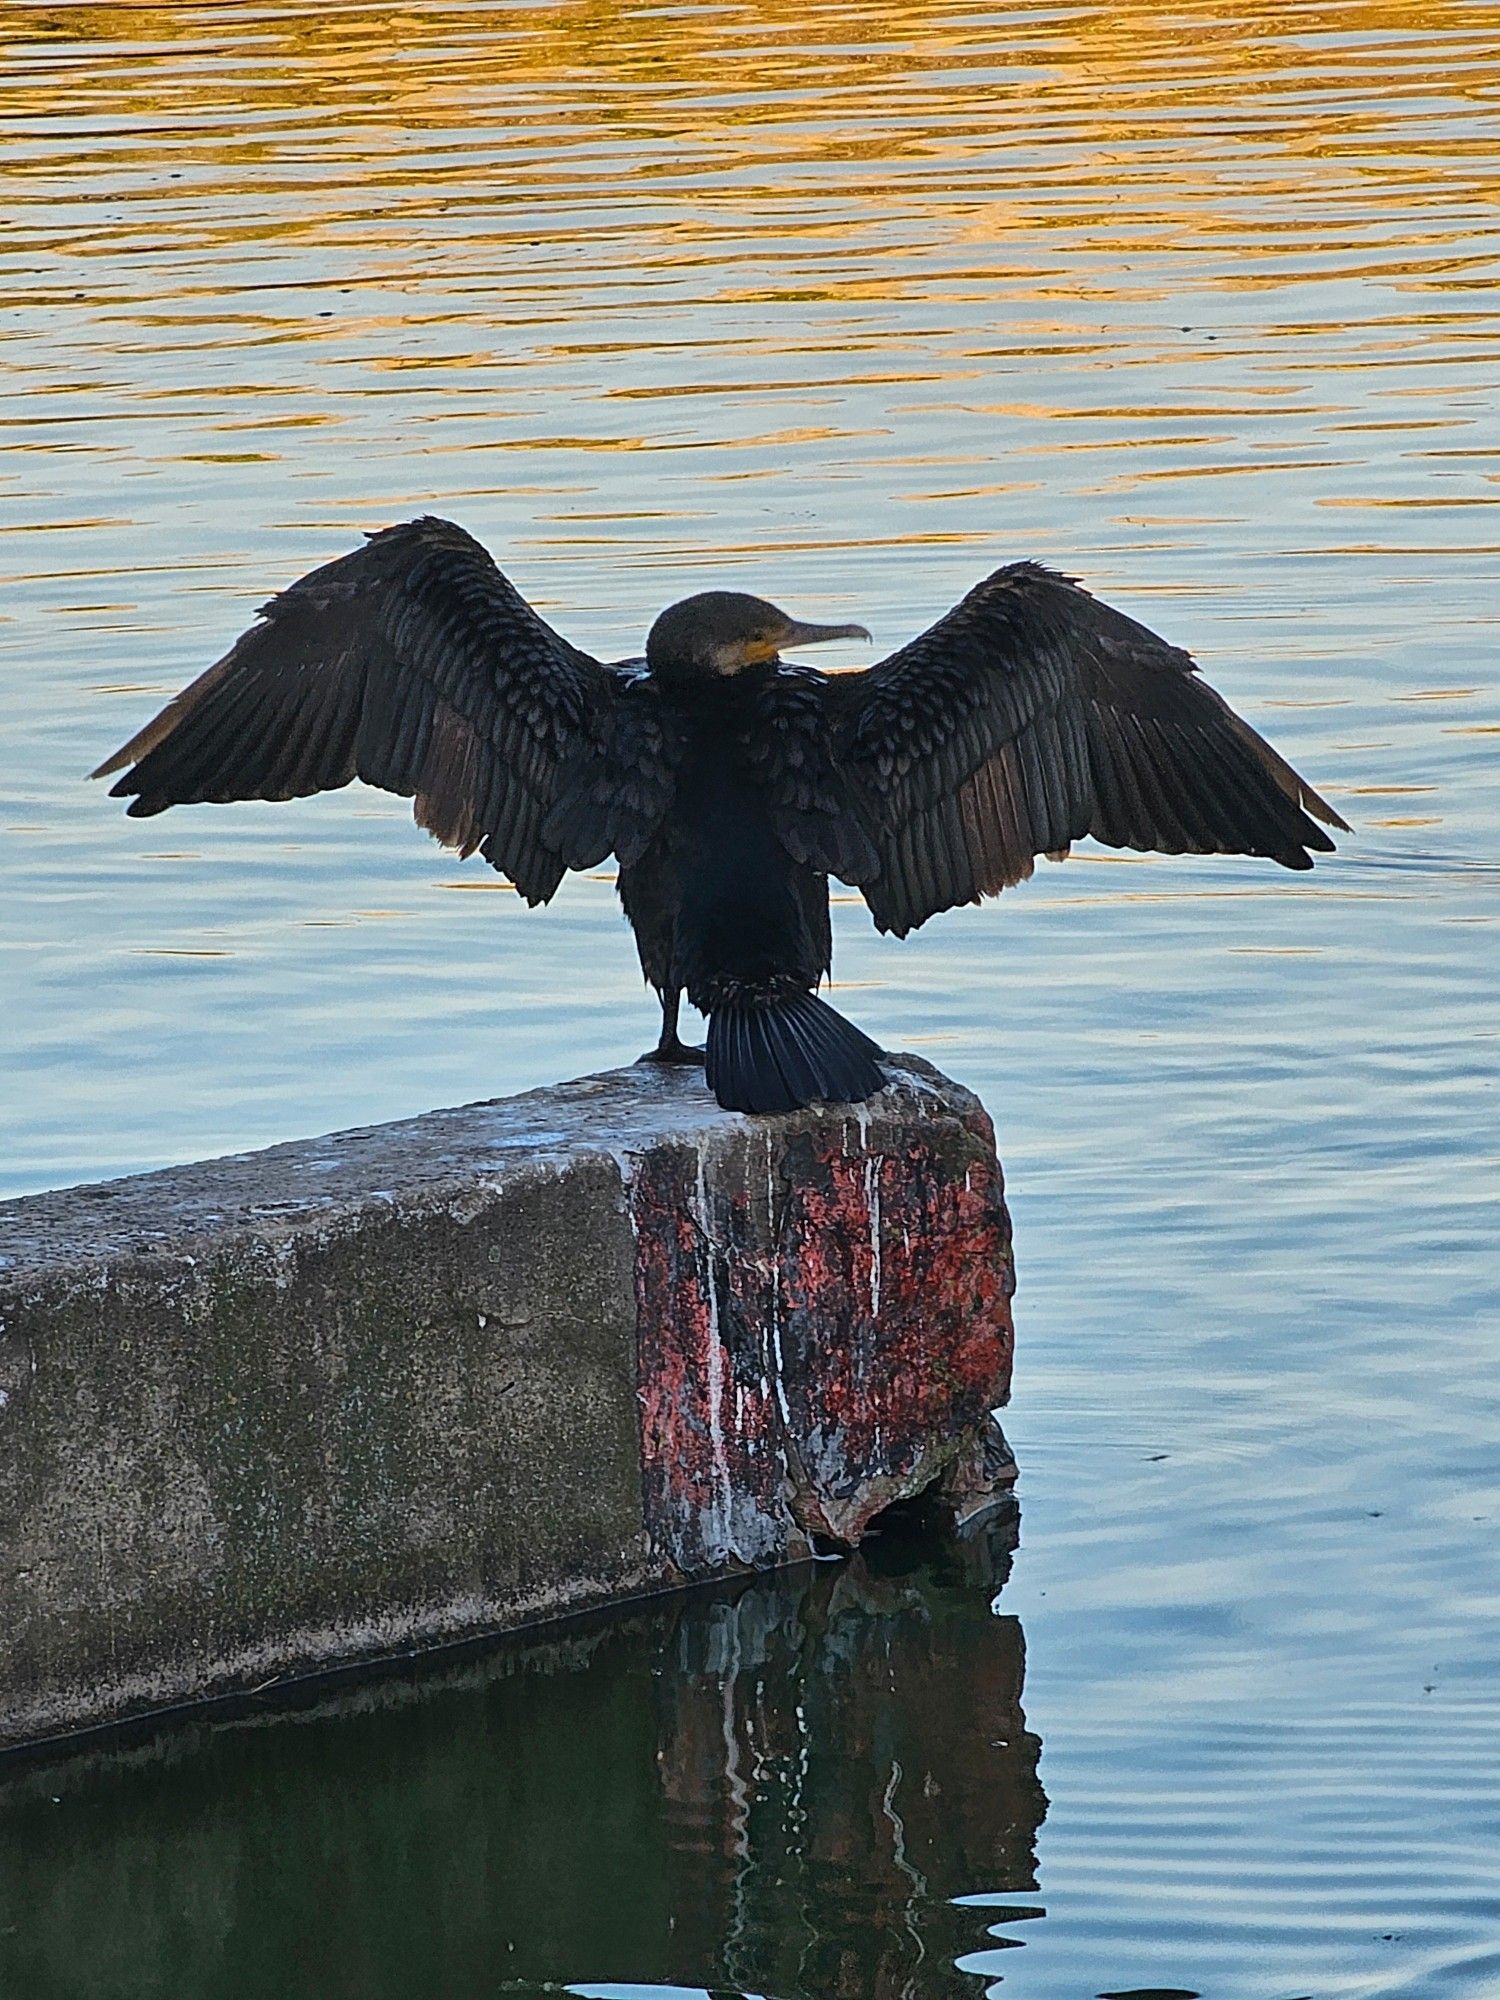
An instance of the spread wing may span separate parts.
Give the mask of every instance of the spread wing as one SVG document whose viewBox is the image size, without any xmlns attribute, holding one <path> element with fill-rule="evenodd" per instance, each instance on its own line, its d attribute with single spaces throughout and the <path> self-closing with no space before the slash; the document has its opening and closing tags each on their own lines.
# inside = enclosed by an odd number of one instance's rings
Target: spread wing
<svg viewBox="0 0 1500 2000">
<path fill-rule="evenodd" d="M 671 776 L 654 687 L 634 676 L 616 673 L 571 645 L 534 612 L 475 540 L 452 523 L 427 516 L 374 534 L 361 549 L 311 572 L 263 607 L 260 622 L 93 774 L 124 772 L 112 788 L 139 818 L 188 802 L 293 798 L 346 785 L 354 778 L 413 800 L 416 821 L 464 856 L 477 850 L 534 904 L 549 900 L 567 868 L 591 867 L 613 850 L 628 858 L 643 845 L 671 798 Z"/>
<path fill-rule="evenodd" d="M 880 856 L 862 822 L 857 802 L 832 752 L 827 723 L 829 689 L 839 684 L 817 670 L 782 662 L 771 675 L 745 678 L 742 739 L 749 766 L 764 792 L 778 839 L 794 860 L 849 882 L 863 882 L 879 875 Z"/>
<path fill-rule="evenodd" d="M 1347 830 L 1345 821 L 1198 675 L 1193 659 L 1071 581 L 1030 562 L 997 570 L 924 634 L 863 673 L 836 677 L 827 685 L 835 760 L 880 860 L 877 872 L 860 881 L 878 928 L 904 935 L 939 911 L 994 893 L 1031 875 L 1038 854 L 1059 854 L 1087 833 L 1107 845 L 1170 853 L 1236 853 L 1266 856 L 1293 870 L 1312 867 L 1309 850 L 1330 852 L 1334 844 L 1315 821 Z"/>
</svg>

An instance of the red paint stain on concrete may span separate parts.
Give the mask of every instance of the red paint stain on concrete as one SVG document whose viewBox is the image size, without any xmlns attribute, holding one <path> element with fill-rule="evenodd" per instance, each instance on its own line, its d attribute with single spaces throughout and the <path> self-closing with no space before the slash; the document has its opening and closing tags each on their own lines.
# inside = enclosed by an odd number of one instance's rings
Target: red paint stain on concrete
<svg viewBox="0 0 1500 2000">
<path fill-rule="evenodd" d="M 786 1553 L 789 1526 L 780 1497 L 785 1479 L 774 1387 L 768 1371 L 764 1329 L 772 1303 L 768 1258 L 745 1227 L 706 1187 L 695 1153 L 666 1148 L 642 1162 L 633 1187 L 632 1211 L 637 1235 L 638 1387 L 642 1416 L 642 1458 L 646 1518 L 655 1540 L 687 1575 L 721 1567 L 727 1561 L 753 1565 L 773 1562 Z"/>
<path fill-rule="evenodd" d="M 867 1159 L 823 1152 L 797 1164 L 778 1272 L 790 1424 L 813 1497 L 823 1502 L 829 1532 L 857 1532 L 861 1491 L 907 1478 L 930 1457 L 934 1443 L 977 1427 L 1008 1393 L 1012 1353 L 1010 1236 L 998 1162 L 979 1158 L 955 1177 L 932 1147 L 914 1141 L 900 1151 Z"/>
<path fill-rule="evenodd" d="M 1008 1395 L 1012 1349 L 1010 1229 L 987 1121 L 949 1119 L 932 1132 L 927 1121 L 865 1140 L 864 1121 L 781 1137 L 768 1125 L 721 1158 L 700 1161 L 690 1149 L 666 1147 L 641 1159 L 631 1193 L 637 1240 L 638 1349 L 646 1519 L 655 1541 L 687 1575 L 725 1565 L 774 1563 L 800 1528 L 852 1542 L 879 1508 L 922 1489 L 956 1450 L 974 1445 L 987 1414 Z"/>
</svg>

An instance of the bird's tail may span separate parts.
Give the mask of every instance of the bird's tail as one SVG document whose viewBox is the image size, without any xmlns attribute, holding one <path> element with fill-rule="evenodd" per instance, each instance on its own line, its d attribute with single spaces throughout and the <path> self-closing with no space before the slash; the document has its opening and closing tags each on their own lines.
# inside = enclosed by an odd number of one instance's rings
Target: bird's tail
<svg viewBox="0 0 1500 2000">
<path fill-rule="evenodd" d="M 756 1113 L 786 1112 L 817 1101 L 858 1103 L 884 1088 L 886 1079 L 879 1065 L 880 1049 L 870 1038 L 810 992 L 738 993 L 710 1011 L 706 1051 L 706 1078 L 721 1107 Z"/>
</svg>

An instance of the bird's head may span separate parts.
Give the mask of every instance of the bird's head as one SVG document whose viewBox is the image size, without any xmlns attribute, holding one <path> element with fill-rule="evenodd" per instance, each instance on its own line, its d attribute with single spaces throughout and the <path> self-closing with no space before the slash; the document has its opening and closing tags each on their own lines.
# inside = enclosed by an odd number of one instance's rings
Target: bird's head
<svg viewBox="0 0 1500 2000">
<path fill-rule="evenodd" d="M 870 639 L 868 631 L 858 624 L 822 625 L 795 620 L 765 600 L 739 592 L 710 591 L 682 600 L 663 611 L 652 626 L 646 643 L 646 659 L 651 672 L 661 680 L 683 682 L 735 676 L 748 668 L 777 660 L 783 648 L 846 638 Z"/>
</svg>

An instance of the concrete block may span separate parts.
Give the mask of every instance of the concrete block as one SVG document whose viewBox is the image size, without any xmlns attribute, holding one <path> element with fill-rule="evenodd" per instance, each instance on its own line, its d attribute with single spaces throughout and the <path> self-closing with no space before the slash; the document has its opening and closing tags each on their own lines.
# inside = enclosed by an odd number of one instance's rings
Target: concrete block
<svg viewBox="0 0 1500 2000">
<path fill-rule="evenodd" d="M 1007 1476 L 986 1439 L 986 1415 L 1009 1391 L 1010 1235 L 990 1126 L 976 1099 L 913 1058 L 900 1058 L 891 1088 L 869 1104 L 756 1120 L 718 1110 L 695 1073 L 635 1067 L 520 1097 L 0 1206 L 0 1744 L 22 1742 L 289 1678 L 516 1627 L 726 1571 L 798 1560 L 815 1534 L 851 1544 L 879 1509 L 939 1483 L 960 1511 Z"/>
</svg>

